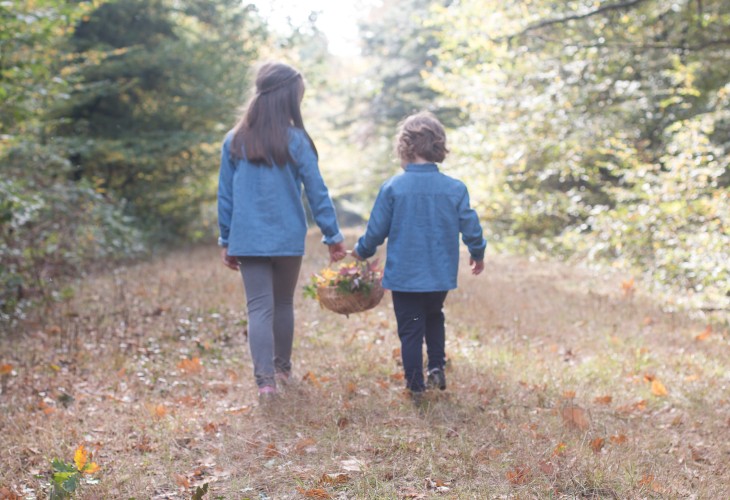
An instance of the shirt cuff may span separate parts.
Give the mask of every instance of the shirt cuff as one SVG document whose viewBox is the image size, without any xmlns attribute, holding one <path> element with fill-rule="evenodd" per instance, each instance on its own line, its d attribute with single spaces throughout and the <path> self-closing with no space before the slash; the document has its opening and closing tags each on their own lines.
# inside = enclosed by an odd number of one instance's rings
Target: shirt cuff
<svg viewBox="0 0 730 500">
<path fill-rule="evenodd" d="M 228 247 L 228 240 L 221 237 L 219 237 L 218 240 L 218 246 L 223 247 Z"/>
<path fill-rule="evenodd" d="M 344 237 L 341 232 L 338 232 L 337 234 L 331 237 L 324 236 L 323 235 L 322 242 L 327 245 L 331 245 L 342 242 L 344 239 Z"/>
</svg>

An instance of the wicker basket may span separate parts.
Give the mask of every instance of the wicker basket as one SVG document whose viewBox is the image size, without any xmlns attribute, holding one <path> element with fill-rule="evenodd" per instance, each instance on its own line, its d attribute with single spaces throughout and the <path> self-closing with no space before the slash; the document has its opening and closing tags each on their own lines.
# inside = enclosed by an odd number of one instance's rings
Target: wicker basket
<svg viewBox="0 0 730 500">
<path fill-rule="evenodd" d="M 320 304 L 324 307 L 334 312 L 346 315 L 371 309 L 378 305 L 384 294 L 384 290 L 379 282 L 373 284 L 369 290 L 350 293 L 342 293 L 337 287 L 331 286 L 323 286 L 317 288 L 317 293 Z"/>
</svg>

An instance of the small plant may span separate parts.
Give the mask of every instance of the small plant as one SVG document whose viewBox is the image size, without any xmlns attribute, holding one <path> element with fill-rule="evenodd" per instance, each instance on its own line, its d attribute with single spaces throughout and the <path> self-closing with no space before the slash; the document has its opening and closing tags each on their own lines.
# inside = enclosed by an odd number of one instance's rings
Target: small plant
<svg viewBox="0 0 730 500">
<path fill-rule="evenodd" d="M 378 266 L 378 259 L 371 262 L 363 261 L 357 261 L 345 264 L 340 264 L 339 269 L 324 268 L 319 273 L 315 273 L 311 276 L 310 283 L 304 287 L 304 296 L 314 299 L 318 299 L 318 294 L 317 289 L 321 287 L 336 287 L 340 293 L 347 294 L 362 293 L 367 294 L 372 290 L 373 286 L 380 283 L 382 276 L 382 270 Z"/>
<path fill-rule="evenodd" d="M 73 463 L 67 463 L 57 458 L 52 461 L 52 466 L 54 471 L 52 477 L 52 490 L 50 496 L 51 500 L 61 500 L 70 498 L 79 486 L 81 479 L 84 474 L 95 474 L 100 468 L 96 463 L 91 461 L 91 453 L 87 451 L 82 444 L 75 451 Z"/>
</svg>

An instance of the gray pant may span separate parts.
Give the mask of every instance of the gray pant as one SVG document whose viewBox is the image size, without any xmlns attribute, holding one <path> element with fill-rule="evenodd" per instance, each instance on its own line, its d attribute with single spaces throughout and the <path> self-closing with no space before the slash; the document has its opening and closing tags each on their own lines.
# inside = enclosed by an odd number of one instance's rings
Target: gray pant
<svg viewBox="0 0 730 500">
<path fill-rule="evenodd" d="M 289 373 L 291 369 L 291 359 L 294 325 L 293 299 L 302 260 L 301 255 L 292 257 L 239 257 L 239 263 L 247 299 L 248 319 L 248 339 L 254 367 L 254 374 L 258 387 L 267 386 L 275 386 L 275 373 Z"/>
</svg>

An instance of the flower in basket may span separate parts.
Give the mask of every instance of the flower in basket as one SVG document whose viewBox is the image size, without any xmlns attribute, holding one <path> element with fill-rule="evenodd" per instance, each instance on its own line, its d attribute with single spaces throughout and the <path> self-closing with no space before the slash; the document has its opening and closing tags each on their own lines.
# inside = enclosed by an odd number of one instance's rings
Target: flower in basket
<svg viewBox="0 0 730 500">
<path fill-rule="evenodd" d="M 371 262 L 365 261 L 356 261 L 345 264 L 340 264 L 338 269 L 326 268 L 312 275 L 310 283 L 304 287 L 304 296 L 319 300 L 318 289 L 325 287 L 334 288 L 342 295 L 355 294 L 369 294 L 375 287 L 379 288 L 382 277 L 382 270 L 377 259 Z"/>
</svg>

